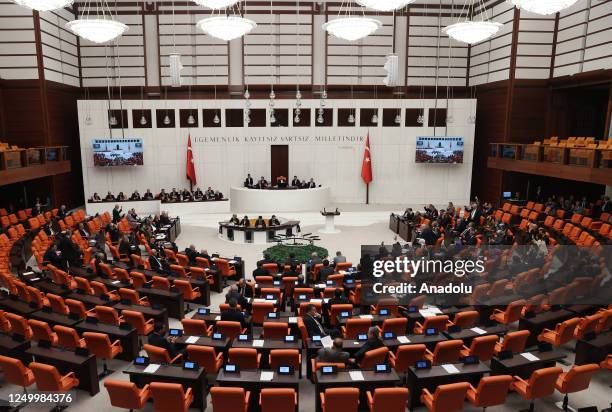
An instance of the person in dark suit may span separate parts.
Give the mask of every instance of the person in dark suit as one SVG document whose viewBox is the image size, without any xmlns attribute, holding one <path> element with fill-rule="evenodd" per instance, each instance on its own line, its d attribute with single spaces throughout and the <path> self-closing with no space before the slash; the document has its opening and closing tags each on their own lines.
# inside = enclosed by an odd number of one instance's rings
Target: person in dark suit
<svg viewBox="0 0 612 412">
<path fill-rule="evenodd" d="M 334 268 L 330 266 L 329 260 L 325 259 L 322 263 L 323 263 L 323 267 L 319 270 L 319 279 L 322 281 L 326 281 L 328 276 L 329 276 L 335 273 L 335 269 Z"/>
<path fill-rule="evenodd" d="M 60 219 L 62 219 L 66 217 L 68 213 L 67 214 L 67 209 L 65 205 L 61 205 L 59 209 L 58 210 L 57 217 Z"/>
<path fill-rule="evenodd" d="M 306 188 L 316 188 L 316 184 L 313 178 L 312 177 L 306 185 Z"/>
<path fill-rule="evenodd" d="M 106 197 L 105 196 L 104 201 L 110 202 L 115 201 L 115 196 L 109 191 L 108 190 Z"/>
<path fill-rule="evenodd" d="M 118 204 L 113 208 L 112 215 L 112 222 L 116 224 L 117 223 L 121 220 L 122 214 L 121 216 L 122 209 Z"/>
<path fill-rule="evenodd" d="M 338 337 L 333 340 L 333 346 L 330 348 L 322 348 L 317 351 L 316 359 L 318 362 L 339 363 L 346 363 L 349 358 L 349 353 L 342 350 L 343 348 L 343 339 Z"/>
<path fill-rule="evenodd" d="M 245 298 L 248 297 L 253 297 L 252 289 L 248 286 L 244 278 L 240 278 L 237 284 L 236 285 L 238 293 L 240 296 Z"/>
<path fill-rule="evenodd" d="M 90 234 L 88 230 L 85 227 L 82 222 L 78 224 L 77 228 L 79 233 L 82 237 L 86 239 L 89 238 Z"/>
<path fill-rule="evenodd" d="M 285 265 L 294 265 L 297 267 L 298 264 L 299 266 L 299 262 L 296 258 L 294 253 L 290 253 L 288 259 L 285 263 Z"/>
<path fill-rule="evenodd" d="M 153 193 L 149 190 L 151 189 L 147 189 L 144 195 L 143 196 L 143 200 L 152 200 L 154 197 Z"/>
<path fill-rule="evenodd" d="M 228 223 L 234 225 L 240 225 L 240 221 L 236 214 L 233 214 L 231 218 L 229 219 Z"/>
<path fill-rule="evenodd" d="M 291 182 L 291 186 L 295 187 L 299 187 L 301 183 L 301 181 L 296 177 L 298 176 L 294 176 L 293 180 Z"/>
<path fill-rule="evenodd" d="M 257 267 L 252 273 L 252 274 L 254 278 L 257 276 L 271 276 L 271 272 L 268 269 L 264 268 L 263 267 L 263 262 L 262 264 L 260 260 L 258 263 L 257 261 Z"/>
<path fill-rule="evenodd" d="M 229 290 L 225 297 L 225 303 L 229 303 L 233 300 L 237 302 L 244 310 L 248 310 L 250 306 L 245 296 L 241 294 L 237 285 L 231 285 Z"/>
<path fill-rule="evenodd" d="M 250 221 L 247 215 L 246 214 L 240 222 L 240 226 L 249 227 L 250 225 Z"/>
<path fill-rule="evenodd" d="M 237 299 L 231 298 L 228 303 L 229 305 L 229 309 L 221 312 L 221 321 L 227 321 L 238 322 L 241 324 L 241 328 L 246 328 L 247 324 L 244 313 L 238 310 L 237 306 L 238 304 Z"/>
<path fill-rule="evenodd" d="M 191 264 L 195 264 L 196 260 L 196 257 L 198 257 L 198 253 L 195 247 L 193 244 L 186 248 L 185 247 L 184 254 L 188 257 L 190 265 Z"/>
<path fill-rule="evenodd" d="M 66 268 L 62 259 L 61 258 L 61 254 L 58 250 L 56 245 L 52 244 L 46 251 L 44 254 L 43 259 L 46 262 L 48 262 L 57 267 L 65 269 Z"/>
<path fill-rule="evenodd" d="M 419 237 L 425 240 L 425 244 L 428 245 L 435 245 L 438 238 L 429 225 L 423 225 L 423 229 L 422 229 Z"/>
<path fill-rule="evenodd" d="M 300 275 L 301 274 L 297 271 L 297 267 L 295 264 L 291 264 L 289 268 L 285 271 L 283 272 L 282 277 L 296 277 Z"/>
<path fill-rule="evenodd" d="M 246 180 L 245 178 L 244 186 L 247 187 L 252 187 L 253 185 L 253 179 L 250 174 L 248 174 Z"/>
<path fill-rule="evenodd" d="M 268 263 L 275 263 L 274 260 L 272 260 L 269 254 L 264 254 L 264 258 L 258 261 L 257 263 L 265 264 Z"/>
<path fill-rule="evenodd" d="M 118 250 L 120 254 L 120 255 L 124 255 L 128 256 L 130 255 L 132 250 L 130 242 L 127 236 L 123 236 L 120 241 L 118 246 Z"/>
<path fill-rule="evenodd" d="M 91 199 L 92 202 L 101 202 L 102 200 L 96 191 L 95 193 L 94 191 L 94 193 Z"/>
<path fill-rule="evenodd" d="M 263 176 L 262 176 L 255 186 L 258 189 L 264 189 L 268 187 L 268 183 L 264 178 Z"/>
<path fill-rule="evenodd" d="M 175 344 L 176 337 L 165 337 L 163 332 L 164 328 L 162 324 L 155 324 L 154 328 L 154 332 L 148 336 L 148 344 L 162 348 L 167 349 L 170 358 L 173 358 L 180 353 L 181 354 L 185 355 L 186 350 L 178 350 Z"/>
<path fill-rule="evenodd" d="M 377 327 L 374 326 L 369 328 L 368 333 L 368 339 L 360 349 L 356 352 L 354 362 L 360 362 L 368 351 L 376 349 L 385 346 L 379 336 L 379 331 Z"/>
<path fill-rule="evenodd" d="M 81 266 L 82 262 L 81 258 L 82 254 L 80 249 L 71 239 L 71 234 L 69 230 L 65 234 L 63 233 L 60 235 L 58 243 L 58 248 L 61 253 L 61 256 L 72 266 Z"/>
<path fill-rule="evenodd" d="M 269 220 L 269 225 L 272 226 L 276 226 L 280 225 L 280 221 L 278 219 L 275 215 L 272 215 Z"/>
<path fill-rule="evenodd" d="M 141 196 L 138 191 L 139 190 L 135 190 L 130 197 L 130 200 L 134 201 L 137 200 L 141 200 Z"/>
<path fill-rule="evenodd" d="M 167 269 L 166 268 L 167 264 L 158 258 L 157 251 L 156 249 L 152 249 L 148 260 L 152 271 L 162 272 Z"/>
<path fill-rule="evenodd" d="M 264 228 L 266 227 L 266 223 L 262 216 L 260 214 L 257 219 L 255 223 L 255 227 L 258 228 Z"/>
<path fill-rule="evenodd" d="M 302 318 L 307 331 L 309 337 L 311 338 L 316 335 L 323 336 L 330 336 L 333 338 L 340 337 L 339 331 L 335 329 L 329 329 L 324 327 L 321 316 L 314 305 L 310 304 L 306 307 L 306 312 Z"/>
<path fill-rule="evenodd" d="M 348 304 L 350 303 L 348 299 L 340 288 L 336 288 L 334 292 L 334 297 L 330 298 L 327 303 L 328 308 L 331 308 L 332 305 L 339 304 Z"/>
</svg>

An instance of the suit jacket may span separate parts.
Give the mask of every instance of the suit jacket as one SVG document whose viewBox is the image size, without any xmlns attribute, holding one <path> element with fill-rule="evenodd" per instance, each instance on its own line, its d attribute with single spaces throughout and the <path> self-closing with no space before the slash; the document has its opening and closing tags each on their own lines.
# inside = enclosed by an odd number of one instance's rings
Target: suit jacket
<svg viewBox="0 0 612 412">
<path fill-rule="evenodd" d="M 329 348 L 322 348 L 317 351 L 317 355 L 316 360 L 320 362 L 342 363 L 346 363 L 349 358 L 349 353 L 344 351 L 339 350 L 334 347 Z"/>
<path fill-rule="evenodd" d="M 198 254 L 196 251 L 190 248 L 186 248 L 184 252 L 184 253 L 188 258 L 190 263 L 194 263 Z"/>
<path fill-rule="evenodd" d="M 271 272 L 269 270 L 262 267 L 263 268 L 256 268 L 252 273 L 254 277 L 257 276 L 271 276 Z"/>
<path fill-rule="evenodd" d="M 112 214 L 112 219 L 113 223 L 116 223 L 120 221 L 121 219 L 121 214 L 119 210 L 115 209 L 113 209 Z"/>
<path fill-rule="evenodd" d="M 323 336 L 327 335 L 324 327 L 320 320 L 316 319 L 311 316 L 307 314 L 303 316 L 303 321 L 308 333 L 308 336 L 312 338 L 312 336 L 317 335 Z"/>
<path fill-rule="evenodd" d="M 368 351 L 376 349 L 381 347 L 384 346 L 383 342 L 379 339 L 368 339 L 360 349 L 355 355 L 355 359 L 358 361 L 362 361 L 361 360 Z"/>
<path fill-rule="evenodd" d="M 299 187 L 301 183 L 299 179 L 294 179 L 291 181 L 291 185 L 293 186 L 297 186 Z"/>
<path fill-rule="evenodd" d="M 246 309 L 250 306 L 245 296 L 240 294 L 241 293 L 236 293 L 228 292 L 226 295 L 225 299 L 225 303 L 229 303 L 229 301 L 233 299 L 236 300 L 239 305 L 240 305 L 242 309 Z"/>
<path fill-rule="evenodd" d="M 247 325 L 245 318 L 245 316 L 241 312 L 237 310 L 229 309 L 230 310 L 226 310 L 221 313 L 221 321 L 227 321 L 238 322 L 241 324 L 241 328 L 245 328 Z M 244 308 L 242 305 L 240 306 Z"/>
<path fill-rule="evenodd" d="M 148 340 L 148 344 L 162 348 L 167 350 L 171 358 L 175 357 L 178 353 L 178 351 L 174 344 L 170 342 L 163 336 L 159 334 L 154 332 L 149 335 Z"/>
<path fill-rule="evenodd" d="M 252 289 L 247 285 L 243 286 L 245 287 L 240 287 L 239 285 L 235 285 L 238 287 L 238 293 L 240 296 L 247 297 L 252 297 Z"/>
<path fill-rule="evenodd" d="M 329 266 L 327 267 L 322 267 L 319 271 L 319 276 L 322 281 L 324 281 L 328 278 L 327 277 L 335 273 L 335 269 Z"/>
<path fill-rule="evenodd" d="M 154 256 L 149 256 L 149 263 L 152 271 L 163 271 L 164 269 L 164 265 L 161 260 Z"/>
</svg>

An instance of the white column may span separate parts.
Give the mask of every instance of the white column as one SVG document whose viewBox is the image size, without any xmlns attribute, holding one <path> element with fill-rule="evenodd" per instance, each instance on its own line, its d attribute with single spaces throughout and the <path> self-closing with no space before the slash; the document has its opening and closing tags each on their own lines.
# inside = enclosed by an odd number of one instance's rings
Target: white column
<svg viewBox="0 0 612 412">
<path fill-rule="evenodd" d="M 243 38 L 239 38 L 229 42 L 229 86 L 236 89 L 236 86 L 243 87 L 243 70 L 244 72 L 243 63 Z"/>
<path fill-rule="evenodd" d="M 407 16 L 396 16 L 395 21 L 395 43 L 394 52 L 398 57 L 398 75 L 399 85 L 401 86 L 405 85 L 406 81 L 407 50 L 407 39 L 408 29 L 407 31 L 408 20 Z"/>
<path fill-rule="evenodd" d="M 144 17 L 144 33 L 146 48 L 146 64 L 147 86 L 157 87 L 160 86 L 160 72 L 159 41 L 157 15 L 147 14 Z"/>
<path fill-rule="evenodd" d="M 313 55 L 312 62 L 313 60 L 312 75 L 312 85 L 326 85 L 326 40 L 327 32 L 322 29 L 322 25 L 326 22 L 325 15 L 313 15 L 312 53 Z"/>
</svg>

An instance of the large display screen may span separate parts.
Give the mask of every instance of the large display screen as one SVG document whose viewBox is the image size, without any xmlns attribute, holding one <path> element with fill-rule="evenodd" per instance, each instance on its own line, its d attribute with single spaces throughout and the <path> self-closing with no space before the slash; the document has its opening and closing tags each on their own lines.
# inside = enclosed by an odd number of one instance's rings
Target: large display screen
<svg viewBox="0 0 612 412">
<path fill-rule="evenodd" d="M 416 155 L 415 159 L 416 163 L 437 163 L 454 164 L 463 163 L 464 143 L 463 137 L 418 136 L 416 142 Z"/>
<path fill-rule="evenodd" d="M 94 166 L 126 166 L 143 165 L 143 144 L 142 139 L 97 139 L 93 141 Z"/>
</svg>

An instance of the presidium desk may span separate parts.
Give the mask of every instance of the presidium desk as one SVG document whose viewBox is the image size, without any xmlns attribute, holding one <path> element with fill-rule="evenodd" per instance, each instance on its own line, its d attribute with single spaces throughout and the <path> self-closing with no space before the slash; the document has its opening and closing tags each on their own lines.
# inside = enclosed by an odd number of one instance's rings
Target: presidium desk
<svg viewBox="0 0 612 412">
<path fill-rule="evenodd" d="M 322 186 L 323 187 L 310 188 L 306 189 L 288 188 L 256 189 L 240 187 L 232 187 L 230 190 L 230 205 L 232 213 L 248 213 L 259 212 L 267 214 L 274 214 L 280 212 L 294 212 L 305 211 L 318 212 L 324 208 L 329 206 L 331 192 L 330 187 Z"/>
<path fill-rule="evenodd" d="M 263 244 L 276 242 L 275 235 L 282 235 L 291 236 L 299 230 L 300 221 L 294 220 L 289 220 L 279 217 L 280 225 L 269 226 L 269 218 L 265 216 L 266 227 L 255 227 L 255 223 L 256 219 L 250 218 L 251 226 L 247 227 L 231 224 L 227 221 L 219 222 L 219 237 L 224 240 L 242 244 L 246 243 Z"/>
</svg>

